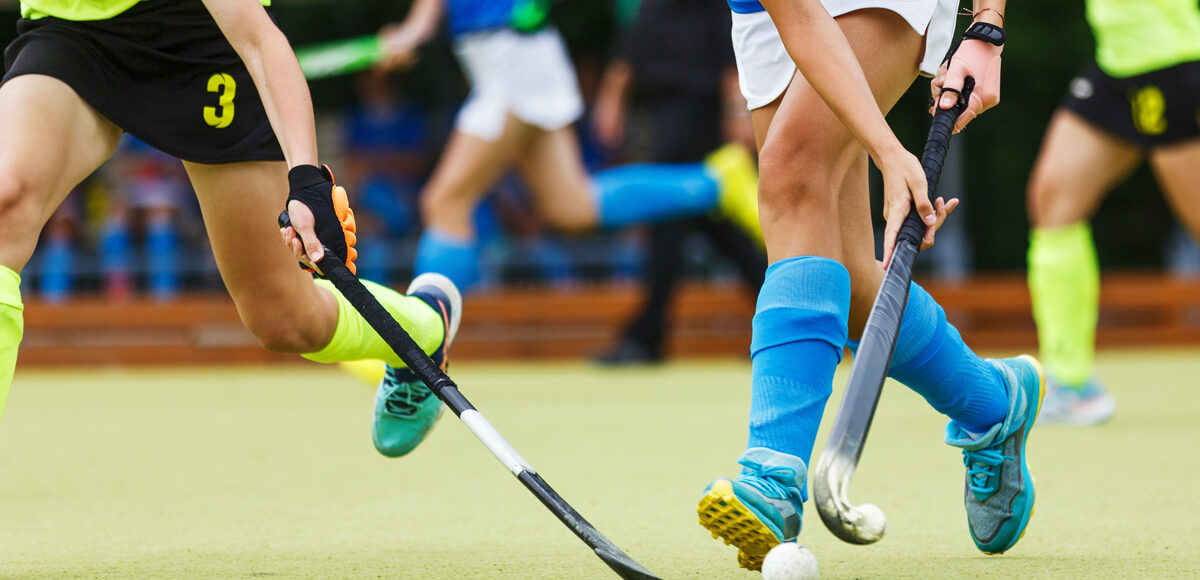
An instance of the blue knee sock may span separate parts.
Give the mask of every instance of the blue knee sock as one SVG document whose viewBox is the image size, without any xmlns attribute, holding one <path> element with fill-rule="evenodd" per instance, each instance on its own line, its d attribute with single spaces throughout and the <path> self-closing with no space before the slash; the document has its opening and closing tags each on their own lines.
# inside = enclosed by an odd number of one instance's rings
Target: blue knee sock
<svg viewBox="0 0 1200 580">
<path fill-rule="evenodd" d="M 805 256 L 783 260 L 769 266 L 759 297 L 753 322 L 752 357 L 752 392 L 748 448 L 762 447 L 796 456 L 808 464 L 825 405 L 831 393 L 833 375 L 841 357 L 846 339 L 850 296 L 850 277 L 844 265 L 826 258 Z"/>
<path fill-rule="evenodd" d="M 698 163 L 665 165 L 649 164 L 628 165 L 598 172 L 593 177 L 599 227 L 613 229 L 635 224 L 647 224 L 704 214 L 715 209 L 718 202 L 719 184 L 704 165 Z"/>
<path fill-rule="evenodd" d="M 453 281 L 460 291 L 465 292 L 479 280 L 480 274 L 479 262 L 480 258 L 480 247 L 475 239 L 461 240 L 432 228 L 427 228 L 420 238 L 414 267 L 414 276 L 428 272 L 435 272 L 443 274 Z"/>
<path fill-rule="evenodd" d="M 146 244 L 149 289 L 156 299 L 165 300 L 173 298 L 179 291 L 179 239 L 174 225 L 169 219 L 153 220 L 148 226 Z"/>
<path fill-rule="evenodd" d="M 924 289 L 914 282 L 910 287 L 910 293 L 888 374 L 925 398 L 932 407 L 960 424 L 969 431 L 982 434 L 1004 418 L 1008 412 L 1009 398 L 1000 374 L 966 345 L 957 330 L 947 321 L 944 311 Z M 857 342 L 851 341 L 851 350 L 857 350 Z"/>
</svg>

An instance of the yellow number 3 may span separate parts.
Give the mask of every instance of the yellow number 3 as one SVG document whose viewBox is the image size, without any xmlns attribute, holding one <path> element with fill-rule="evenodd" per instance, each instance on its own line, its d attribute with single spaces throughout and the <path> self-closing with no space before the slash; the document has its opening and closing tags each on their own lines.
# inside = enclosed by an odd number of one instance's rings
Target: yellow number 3
<svg viewBox="0 0 1200 580">
<path fill-rule="evenodd" d="M 205 123 L 217 129 L 227 128 L 232 122 L 234 117 L 234 100 L 236 92 L 236 82 L 230 75 L 223 73 L 218 73 L 209 78 L 206 90 L 211 93 L 220 93 L 219 101 L 220 111 L 215 107 L 204 107 L 203 112 Z"/>
<path fill-rule="evenodd" d="M 1134 124 L 1137 131 L 1146 135 L 1162 135 L 1167 129 L 1166 108 L 1166 101 L 1163 93 L 1157 86 L 1149 85 L 1132 90 L 1129 97 L 1131 101 Z"/>
</svg>

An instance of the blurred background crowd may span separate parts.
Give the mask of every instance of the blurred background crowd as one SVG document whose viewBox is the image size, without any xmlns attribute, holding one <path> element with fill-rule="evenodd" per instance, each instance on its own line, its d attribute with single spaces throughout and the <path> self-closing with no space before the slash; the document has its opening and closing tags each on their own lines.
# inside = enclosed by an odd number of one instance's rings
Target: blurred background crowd
<svg viewBox="0 0 1200 580">
<path fill-rule="evenodd" d="M 1028 230 L 1024 191 L 1044 128 L 1070 79 L 1094 52 L 1081 0 L 1014 6 L 1009 16 L 1002 103 L 957 139 L 952 167 L 944 178 L 943 192 L 964 199 L 932 256 L 922 263 L 927 275 L 955 279 L 975 272 L 1024 271 Z M 360 275 L 385 283 L 402 284 L 410 277 L 420 222 L 416 199 L 438 156 L 467 89 L 445 36 L 425 47 L 415 67 L 398 74 L 362 73 L 311 82 L 322 156 L 351 193 L 360 229 Z M 166 301 L 184 292 L 222 288 L 181 163 L 126 136 L 116 156 L 73 193 L 46 227 L 38 251 L 25 273 L 27 293 L 50 302 L 99 292 L 117 300 L 143 294 Z M 484 242 L 483 285 L 536 283 L 568 287 L 585 281 L 628 282 L 637 278 L 647 258 L 645 232 L 599 233 L 565 237 L 549 232 L 529 211 L 520 181 L 509 177 L 496 187 L 475 218 Z M 1092 224 L 1103 268 L 1166 268 L 1186 276 L 1200 271 L 1200 252 L 1172 219 L 1149 171 L 1144 167 L 1108 196 Z M 639 10 L 639 0 L 571 0 L 555 3 L 552 17 L 570 48 L 585 98 L 593 105 Z M 375 33 L 383 23 L 400 21 L 409 9 L 409 0 L 277 0 L 271 9 L 294 46 Z M 650 159 L 661 123 L 651 122 L 646 95 L 635 86 L 622 132 L 614 139 L 612 122 L 593 106 L 578 128 L 588 168 Z M 684 277 L 737 283 L 739 271 L 707 237 L 696 231 L 680 239 Z M 889 121 L 912 151 L 920 148 L 927 126 L 928 83 L 921 80 L 896 107 Z M 0 40 L 6 45 L 15 34 L 16 0 L 0 0 Z M 729 43 L 727 30 L 714 35 L 712 43 Z"/>
</svg>

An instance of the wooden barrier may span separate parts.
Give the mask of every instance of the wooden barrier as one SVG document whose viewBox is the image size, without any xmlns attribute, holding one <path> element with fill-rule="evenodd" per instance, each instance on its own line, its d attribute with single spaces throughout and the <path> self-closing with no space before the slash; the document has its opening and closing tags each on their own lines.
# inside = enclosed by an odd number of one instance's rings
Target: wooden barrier
<svg viewBox="0 0 1200 580">
<path fill-rule="evenodd" d="M 93 297 L 52 305 L 29 299 L 26 308 L 26 332 L 19 359 L 21 366 L 124 364 L 249 363 L 298 360 L 292 356 L 269 353 L 242 327 L 231 301 L 225 295 L 199 295 L 163 304 L 149 301 L 110 303 Z M 639 303 L 639 289 L 634 286 L 587 286 L 572 289 L 514 288 L 470 296 L 454 356 L 461 359 L 535 359 L 587 357 L 608 345 Z M 1103 346 L 1200 344 L 1200 281 L 1145 274 L 1118 274 L 1103 278 L 1098 343 Z M 1023 276 L 980 276 L 958 284 L 926 283 L 971 345 L 983 349 L 1034 349 L 1037 340 Z M 735 285 L 686 285 L 673 305 L 668 354 L 676 357 L 747 356 L 754 301 Z"/>
</svg>

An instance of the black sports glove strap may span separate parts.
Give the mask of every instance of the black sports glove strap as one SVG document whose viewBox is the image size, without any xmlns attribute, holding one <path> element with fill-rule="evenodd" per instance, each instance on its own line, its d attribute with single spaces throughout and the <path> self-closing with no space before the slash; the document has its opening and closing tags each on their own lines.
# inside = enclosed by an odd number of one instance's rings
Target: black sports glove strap
<svg viewBox="0 0 1200 580">
<path fill-rule="evenodd" d="M 315 219 L 315 232 L 322 245 L 340 256 L 347 256 L 346 235 L 334 207 L 332 198 L 333 184 L 332 175 L 327 168 L 308 165 L 300 165 L 291 169 L 288 175 L 290 190 L 287 202 L 299 201 L 309 208 Z"/>
<path fill-rule="evenodd" d="M 963 39 L 974 39 L 984 41 L 996 46 L 1004 46 L 1006 39 L 1006 34 L 1003 28 L 986 22 L 974 22 L 963 34 Z"/>
<path fill-rule="evenodd" d="M 1004 46 L 1006 39 L 1006 34 L 1003 28 L 984 22 L 975 22 L 963 33 L 962 40 L 972 39 L 986 42 L 995 46 Z M 942 64 L 948 64 L 961 45 L 961 40 L 952 46 L 948 52 Z"/>
</svg>

